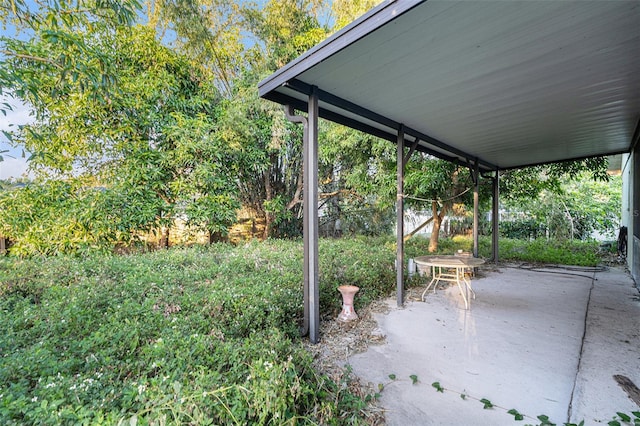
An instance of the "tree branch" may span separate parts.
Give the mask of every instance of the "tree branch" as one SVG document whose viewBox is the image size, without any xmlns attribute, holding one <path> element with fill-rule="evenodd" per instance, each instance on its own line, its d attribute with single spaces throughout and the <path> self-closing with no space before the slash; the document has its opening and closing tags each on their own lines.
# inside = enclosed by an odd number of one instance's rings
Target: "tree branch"
<svg viewBox="0 0 640 426">
<path fill-rule="evenodd" d="M 405 242 L 415 235 L 417 233 L 426 226 L 434 220 L 433 216 L 412 231 L 403 237 Z"/>
<path fill-rule="evenodd" d="M 24 54 L 20 54 L 13 52 L 4 50 L 0 50 L 0 53 L 6 56 L 12 56 L 16 58 L 21 59 L 29 60 L 38 62 L 47 63 L 54 66 L 60 70 L 65 69 L 53 60 L 49 58 L 47 58 L 36 56 Z"/>
<path fill-rule="evenodd" d="M 300 197 L 301 194 L 303 189 L 303 169 L 304 168 L 300 167 L 297 181 L 296 190 L 290 202 L 287 205 L 285 209 L 290 210 L 302 201 Z"/>
</svg>

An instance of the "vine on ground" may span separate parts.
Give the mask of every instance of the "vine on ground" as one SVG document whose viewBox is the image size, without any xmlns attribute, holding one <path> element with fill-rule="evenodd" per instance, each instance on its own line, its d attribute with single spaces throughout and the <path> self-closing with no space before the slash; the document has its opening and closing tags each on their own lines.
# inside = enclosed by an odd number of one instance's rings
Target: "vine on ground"
<svg viewBox="0 0 640 426">
<path fill-rule="evenodd" d="M 516 408 L 507 409 L 493 403 L 486 398 L 478 398 L 470 396 L 468 394 L 445 388 L 437 381 L 430 384 L 437 392 L 444 393 L 445 390 L 449 392 L 458 393 L 463 400 L 470 399 L 476 400 L 482 403 L 484 409 L 488 409 L 497 408 L 502 410 L 513 416 L 515 421 L 522 421 L 524 418 L 541 421 L 536 426 L 556 426 L 547 415 L 542 414 L 534 418 L 528 415 L 520 413 Z M 640 426 L 640 411 L 632 411 L 630 415 L 623 412 L 617 412 L 615 416 L 611 420 L 607 422 L 607 426 L 620 426 L 625 425 Z M 583 420 L 578 423 L 564 422 L 562 426 L 584 426 L 585 422 Z M 533 426 L 529 424 L 524 426 Z"/>
</svg>

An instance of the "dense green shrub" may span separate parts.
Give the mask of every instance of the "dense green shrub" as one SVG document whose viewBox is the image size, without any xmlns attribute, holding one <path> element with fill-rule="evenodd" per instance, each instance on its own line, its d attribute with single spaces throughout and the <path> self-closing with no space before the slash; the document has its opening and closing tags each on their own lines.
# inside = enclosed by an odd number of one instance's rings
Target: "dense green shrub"
<svg viewBox="0 0 640 426">
<path fill-rule="evenodd" d="M 596 241 L 564 240 L 549 240 L 541 238 L 531 241 L 526 241 L 511 239 L 500 239 L 500 258 L 504 260 L 512 260 L 536 263 L 545 263 L 567 265 L 592 266 L 597 266 L 599 259 L 599 243 Z"/>
<path fill-rule="evenodd" d="M 132 256 L 90 256 L 84 259 L 65 257 L 21 259 L 0 258 L 0 424 L 115 423 L 135 417 L 141 423 L 181 422 L 196 424 L 279 424 L 289 421 L 334 424 L 357 422 L 360 415 L 355 407 L 365 403 L 313 370 L 311 356 L 303 349 L 298 332 L 302 314 L 302 244 L 298 241 L 270 241 L 239 246 L 219 245 L 208 248 L 175 249 Z M 363 240 L 321 241 L 321 294 L 323 315 L 336 315 L 341 304 L 337 286 L 346 283 L 361 286 L 360 306 L 394 289 L 393 247 L 383 241 Z"/>
<path fill-rule="evenodd" d="M 587 266 L 596 266 L 599 260 L 599 243 L 595 241 L 567 240 L 551 240 L 540 238 L 532 241 L 515 239 L 501 238 L 499 242 L 499 260 L 504 261 L 522 261 L 527 262 Z M 472 251 L 473 247 L 472 237 L 456 236 L 452 238 L 440 238 L 437 253 L 428 253 L 429 239 L 420 237 L 414 237 L 405 243 L 405 256 L 409 258 L 432 254 L 454 254 L 457 250 Z M 479 256 L 490 259 L 492 252 L 491 237 L 479 237 Z"/>
<path fill-rule="evenodd" d="M 534 219 L 520 219 L 522 220 L 508 221 L 502 221 L 499 223 L 500 233 L 503 237 L 510 239 L 519 239 L 524 240 L 535 239 L 546 234 L 544 226 Z"/>
</svg>

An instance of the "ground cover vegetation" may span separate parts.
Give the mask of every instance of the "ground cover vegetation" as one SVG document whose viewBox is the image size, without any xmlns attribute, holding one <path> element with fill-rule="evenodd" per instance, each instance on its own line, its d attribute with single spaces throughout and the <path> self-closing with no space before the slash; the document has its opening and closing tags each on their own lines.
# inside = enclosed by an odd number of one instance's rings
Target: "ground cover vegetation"
<svg viewBox="0 0 640 426">
<path fill-rule="evenodd" d="M 302 314 L 302 242 L 290 240 L 272 240 L 235 246 L 221 243 L 125 256 L 96 253 L 83 257 L 0 258 L 0 424 L 118 423 L 259 424 L 366 424 L 366 403 L 375 395 L 354 395 L 349 391 L 348 376 L 337 382 L 317 372 L 299 334 Z M 333 321 L 342 308 L 337 286 L 350 283 L 361 288 L 356 299 L 356 310 L 395 292 L 395 245 L 390 236 L 320 240 L 321 321 Z M 460 237 L 442 240 L 441 250 L 446 253 L 471 247 L 470 239 Z M 576 242 L 562 247 L 588 263 L 594 246 Z M 407 256 L 415 256 L 428 251 L 429 239 L 415 238 L 407 243 Z M 560 253 L 543 244 L 531 252 L 548 251 L 552 256 Z M 420 278 L 413 278 L 408 285 L 424 285 Z M 482 251 L 489 252 L 488 241 L 482 240 Z"/>
<path fill-rule="evenodd" d="M 363 401 L 348 397 L 348 392 L 313 370 L 311 356 L 305 352 L 298 337 L 302 304 L 301 243 L 291 241 L 271 241 L 234 247 L 220 243 L 206 248 L 175 249 L 133 256 L 90 256 L 82 259 L 65 257 L 1 260 L 0 424 L 116 423 L 136 417 L 141 424 L 159 422 L 198 424 L 275 424 L 298 423 L 344 424 L 357 422 Z M 385 283 L 393 283 L 393 252 L 384 244 L 371 245 L 355 241 L 334 241 L 322 244 L 322 313 L 330 318 L 341 310 L 337 283 L 350 282 L 362 287 L 360 303 L 367 303 L 390 291 Z"/>
</svg>

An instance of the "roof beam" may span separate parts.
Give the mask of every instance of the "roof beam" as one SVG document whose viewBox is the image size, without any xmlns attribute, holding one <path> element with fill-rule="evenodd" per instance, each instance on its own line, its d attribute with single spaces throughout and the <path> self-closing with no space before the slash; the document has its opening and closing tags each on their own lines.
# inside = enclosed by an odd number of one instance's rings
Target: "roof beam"
<svg viewBox="0 0 640 426">
<path fill-rule="evenodd" d="M 321 89 L 318 89 L 318 93 L 320 100 L 341 109 L 378 123 L 398 131 L 400 127 L 399 123 L 395 121 L 346 100 Z M 294 79 L 286 84 L 286 86 L 305 94 L 310 90 L 311 86 L 308 84 L 296 79 Z"/>
<path fill-rule="evenodd" d="M 453 155 L 447 155 L 435 150 L 431 150 L 420 144 L 419 150 L 449 161 L 459 162 L 456 157 L 464 158 L 468 162 L 478 162 L 484 169 L 495 170 L 497 166 L 488 162 L 481 160 L 463 151 L 449 145 L 435 138 L 411 128 L 404 126 L 405 134 L 420 140 L 434 147 Z M 397 131 L 401 127 L 400 123 L 362 107 L 328 92 L 318 88 L 317 92 L 320 101 L 336 107 L 340 109 Z M 312 86 L 300 80 L 294 79 L 284 84 L 285 86 L 302 94 L 307 95 L 311 93 Z M 341 123 L 351 127 L 356 128 L 355 124 L 360 122 L 348 119 Z M 388 134 L 392 137 L 383 137 L 395 143 L 396 139 L 395 135 Z M 359 123 L 369 129 L 375 129 L 374 127 Z M 338 114 L 333 113 L 333 117 L 338 118 Z M 362 130 L 369 133 L 374 134 L 367 130 Z M 332 122 L 337 120 L 331 119 Z"/>
<path fill-rule="evenodd" d="M 575 157 L 567 158 L 567 159 L 551 161 L 532 163 L 515 166 L 509 167 L 503 167 L 499 170 L 513 170 L 526 168 L 531 167 L 547 165 L 548 164 L 561 163 L 584 160 L 590 158 L 600 157 L 605 156 L 611 156 L 629 153 L 631 150 L 623 150 L 609 153 L 594 155 Z"/>
<path fill-rule="evenodd" d="M 319 112 L 319 116 L 324 119 L 334 122 L 394 143 L 397 141 L 397 135 L 369 125 L 359 121 L 350 119 L 340 114 L 334 112 L 325 108 L 320 108 Z M 272 92 L 265 98 L 283 105 L 291 105 L 296 109 L 303 112 L 307 110 L 306 102 L 293 97 L 276 92 Z M 467 164 L 456 157 L 447 155 L 441 152 L 429 148 L 423 145 L 418 145 L 415 150 L 425 153 L 444 160 L 463 165 Z M 413 141 L 407 140 L 408 144 Z"/>
</svg>

